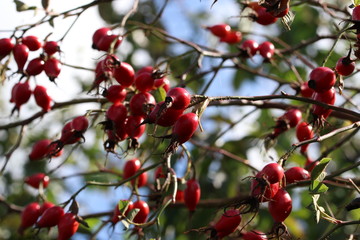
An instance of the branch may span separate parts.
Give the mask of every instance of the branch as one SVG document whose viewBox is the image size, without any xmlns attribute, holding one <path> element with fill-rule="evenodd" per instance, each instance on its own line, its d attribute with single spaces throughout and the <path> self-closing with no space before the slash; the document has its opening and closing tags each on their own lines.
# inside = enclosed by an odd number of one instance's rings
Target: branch
<svg viewBox="0 0 360 240">
<path fill-rule="evenodd" d="M 85 98 L 83 99 L 75 99 L 68 101 L 55 103 L 52 107 L 52 111 L 53 110 L 57 109 L 76 104 L 88 103 L 91 102 L 103 104 L 107 102 L 107 99 L 103 98 Z M 32 121 L 45 115 L 48 112 L 39 111 L 30 117 L 26 119 L 11 123 L 3 125 L 0 125 L 0 130 L 10 129 L 15 127 L 20 126 L 26 125 L 32 122 Z"/>
</svg>

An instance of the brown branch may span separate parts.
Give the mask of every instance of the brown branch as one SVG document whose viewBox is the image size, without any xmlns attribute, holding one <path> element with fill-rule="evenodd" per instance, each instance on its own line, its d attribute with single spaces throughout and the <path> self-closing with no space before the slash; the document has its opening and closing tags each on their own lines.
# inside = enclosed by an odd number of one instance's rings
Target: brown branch
<svg viewBox="0 0 360 240">
<path fill-rule="evenodd" d="M 55 103 L 52 107 L 52 111 L 53 110 L 57 109 L 76 104 L 89 103 L 91 102 L 103 104 L 107 102 L 107 99 L 103 98 L 85 98 L 83 99 L 76 99 L 68 101 Z M 43 116 L 47 113 L 46 112 L 40 111 L 30 117 L 26 119 L 11 123 L 3 125 L 0 125 L 0 130 L 4 130 L 20 126 L 26 125 L 30 123 L 34 120 Z"/>
</svg>

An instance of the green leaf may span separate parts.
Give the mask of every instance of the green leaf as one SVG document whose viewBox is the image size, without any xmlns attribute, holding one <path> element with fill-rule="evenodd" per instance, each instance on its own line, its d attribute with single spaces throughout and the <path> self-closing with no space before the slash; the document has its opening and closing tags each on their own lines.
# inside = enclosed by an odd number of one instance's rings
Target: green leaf
<svg viewBox="0 0 360 240">
<path fill-rule="evenodd" d="M 55 27 L 54 24 L 54 20 L 52 17 L 49 21 L 49 25 L 54 28 Z"/>
<path fill-rule="evenodd" d="M 16 5 L 16 10 L 19 12 L 31 10 L 35 10 L 37 8 L 34 6 L 29 6 L 23 2 L 18 0 L 14 0 L 14 2 Z"/>
<path fill-rule="evenodd" d="M 320 162 L 313 170 L 311 173 L 311 183 L 309 187 L 309 190 L 311 194 L 323 193 L 327 191 L 328 189 L 328 187 L 324 184 L 322 182 L 326 176 L 326 174 L 325 170 L 331 159 L 329 158 L 325 158 L 320 161 Z"/>
<path fill-rule="evenodd" d="M 316 180 L 317 181 L 312 182 L 311 186 L 309 187 L 311 188 L 310 191 L 311 194 L 317 194 L 326 192 L 328 189 L 328 187 L 324 184 L 323 183 Z"/>
<path fill-rule="evenodd" d="M 162 87 L 157 88 L 154 92 L 153 95 L 156 101 L 156 102 L 160 102 L 165 100 L 166 94 L 166 92 L 164 88 Z"/>
<path fill-rule="evenodd" d="M 130 221 L 134 221 L 133 220 L 140 210 L 139 208 L 134 208 L 136 209 L 132 209 L 128 214 L 128 218 Z"/>
<path fill-rule="evenodd" d="M 355 7 L 359 5 L 360 5 L 360 0 L 353 0 L 353 4 Z"/>
<path fill-rule="evenodd" d="M 322 181 L 325 176 L 324 177 L 325 172 L 324 172 L 327 166 L 331 159 L 329 158 L 325 158 L 321 160 L 317 166 L 315 166 L 315 167 L 311 173 L 311 180 L 313 181 L 317 179 L 317 180 Z"/>
<path fill-rule="evenodd" d="M 128 200 L 120 200 L 118 204 L 118 208 L 121 213 L 125 212 L 128 207 L 128 205 L 130 201 Z"/>
<path fill-rule="evenodd" d="M 124 230 L 125 230 L 129 229 L 130 225 L 126 220 L 121 220 L 121 222 L 124 226 Z"/>
</svg>

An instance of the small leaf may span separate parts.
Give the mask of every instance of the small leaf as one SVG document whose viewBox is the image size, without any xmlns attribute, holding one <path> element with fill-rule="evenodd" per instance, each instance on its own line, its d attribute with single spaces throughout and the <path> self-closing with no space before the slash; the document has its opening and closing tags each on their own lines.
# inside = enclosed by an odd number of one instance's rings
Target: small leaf
<svg viewBox="0 0 360 240">
<path fill-rule="evenodd" d="M 121 220 L 121 222 L 124 226 L 124 230 L 125 230 L 129 229 L 130 225 L 126 220 Z"/>
<path fill-rule="evenodd" d="M 50 21 L 48 21 L 50 25 L 50 26 L 54 28 L 55 27 L 54 24 L 54 19 L 52 18 L 50 19 L 48 20 Z"/>
<path fill-rule="evenodd" d="M 325 171 L 326 168 L 331 159 L 329 158 L 323 158 L 319 163 L 319 164 L 315 166 L 315 167 L 311 173 L 311 180 L 313 181 L 319 178 L 320 176 L 323 172 L 326 174 L 324 171 Z M 321 176 L 322 178 L 323 176 L 323 175 Z"/>
<path fill-rule="evenodd" d="M 14 2 L 16 5 L 16 10 L 19 12 L 31 10 L 35 10 L 37 8 L 34 6 L 29 6 L 23 2 L 18 0 L 14 0 Z"/>
<path fill-rule="evenodd" d="M 320 181 L 316 180 L 312 182 L 310 186 L 310 193 L 313 194 L 318 194 L 326 192 L 328 189 L 328 187 Z"/>
<path fill-rule="evenodd" d="M 160 102 L 165 100 L 166 94 L 166 92 L 164 88 L 162 87 L 157 88 L 154 92 L 153 95 L 156 101 L 156 102 Z"/>
<path fill-rule="evenodd" d="M 139 208 L 134 208 L 136 209 L 132 209 L 128 214 L 128 218 L 130 221 L 134 221 L 133 220 L 140 210 Z"/>
<path fill-rule="evenodd" d="M 43 0 L 41 1 L 42 7 L 46 10 L 47 10 L 50 4 L 50 0 Z"/>
<path fill-rule="evenodd" d="M 316 223 L 319 223 L 321 215 L 321 212 L 318 210 L 316 210 Z"/>
<path fill-rule="evenodd" d="M 118 207 L 119 211 L 123 213 L 124 212 L 125 212 L 128 207 L 128 205 L 130 201 L 128 200 L 120 200 L 118 204 Z"/>
</svg>

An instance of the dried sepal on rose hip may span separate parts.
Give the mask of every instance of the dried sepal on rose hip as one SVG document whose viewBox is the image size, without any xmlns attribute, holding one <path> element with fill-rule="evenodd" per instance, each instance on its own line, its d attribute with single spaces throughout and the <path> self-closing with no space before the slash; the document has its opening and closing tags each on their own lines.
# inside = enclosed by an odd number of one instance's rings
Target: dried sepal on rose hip
<svg viewBox="0 0 360 240">
<path fill-rule="evenodd" d="M 60 139 L 54 141 L 50 144 L 52 151 L 48 154 L 52 155 L 56 155 L 58 152 L 62 150 L 65 145 L 69 145 L 74 144 L 82 140 L 86 141 L 83 135 L 88 128 L 89 126 L 89 122 L 86 116 L 79 116 L 77 117 L 65 124 L 61 131 L 61 134 Z"/>
</svg>

